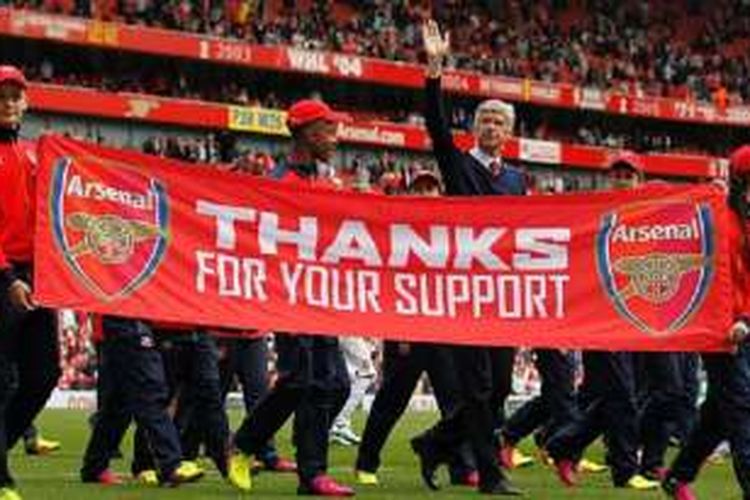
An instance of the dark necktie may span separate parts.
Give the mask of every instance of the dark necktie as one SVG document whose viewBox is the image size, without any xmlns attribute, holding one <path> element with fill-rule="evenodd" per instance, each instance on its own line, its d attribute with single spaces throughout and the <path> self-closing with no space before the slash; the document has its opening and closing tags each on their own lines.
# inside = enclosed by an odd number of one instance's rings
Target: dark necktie
<svg viewBox="0 0 750 500">
<path fill-rule="evenodd" d="M 501 162 L 494 160 L 490 163 L 489 167 L 492 175 L 494 177 L 495 177 L 499 176 L 502 170 L 502 166 Z"/>
</svg>

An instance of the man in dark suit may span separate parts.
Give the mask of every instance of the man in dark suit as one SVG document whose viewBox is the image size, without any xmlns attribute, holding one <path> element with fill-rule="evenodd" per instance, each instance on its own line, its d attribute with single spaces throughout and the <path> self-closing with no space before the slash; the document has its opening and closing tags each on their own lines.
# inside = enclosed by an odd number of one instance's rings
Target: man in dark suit
<svg viewBox="0 0 750 500">
<path fill-rule="evenodd" d="M 498 465 L 494 440 L 494 430 L 497 424 L 497 415 L 511 389 L 514 350 L 510 348 L 492 348 L 469 346 L 451 348 L 465 399 L 452 413 L 441 420 L 436 426 L 412 440 L 412 447 L 420 458 L 423 478 L 429 487 L 436 488 L 434 473 L 436 468 L 450 459 L 451 451 L 463 441 L 469 439 L 476 458 L 479 475 L 479 491 L 486 494 L 517 495 L 521 492 L 513 486 Z M 443 61 L 449 50 L 449 37 L 443 38 L 436 23 L 430 20 L 423 28 L 424 45 L 428 60 L 426 79 L 426 116 L 427 126 L 444 183 L 446 195 L 524 195 L 526 190 L 524 173 L 503 161 L 501 150 L 503 143 L 513 130 L 515 114 L 512 106 L 499 100 L 484 101 L 476 110 L 474 130 L 478 144 L 467 153 L 462 152 L 454 145 L 441 98 L 441 80 Z"/>
</svg>

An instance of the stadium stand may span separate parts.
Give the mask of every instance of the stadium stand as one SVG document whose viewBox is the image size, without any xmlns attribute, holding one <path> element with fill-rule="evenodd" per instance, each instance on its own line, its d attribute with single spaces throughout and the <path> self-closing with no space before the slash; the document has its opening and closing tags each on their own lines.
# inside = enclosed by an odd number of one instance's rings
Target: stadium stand
<svg viewBox="0 0 750 500">
<path fill-rule="evenodd" d="M 556 82 L 565 82 L 603 88 L 617 88 L 630 93 L 713 101 L 722 106 L 748 101 L 750 60 L 746 54 L 750 39 L 750 8 L 741 0 L 711 2 L 710 16 L 707 8 L 710 3 L 693 0 L 651 2 L 600 0 L 522 2 L 506 1 L 449 0 L 436 3 L 437 19 L 452 32 L 455 53 L 451 64 L 456 68 Z M 325 0 L 291 2 L 291 9 L 281 1 L 180 2 L 132 1 L 77 2 L 70 0 L 10 1 L 14 6 L 208 34 L 270 45 L 285 44 L 313 50 L 329 50 L 394 60 L 419 61 L 418 24 L 429 13 L 423 2 L 406 0 L 354 2 Z"/>
</svg>

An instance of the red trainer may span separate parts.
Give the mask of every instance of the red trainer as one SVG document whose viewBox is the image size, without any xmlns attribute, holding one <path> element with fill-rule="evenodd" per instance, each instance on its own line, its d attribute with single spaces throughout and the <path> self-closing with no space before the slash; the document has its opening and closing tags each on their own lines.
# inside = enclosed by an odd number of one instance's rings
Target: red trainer
<svg viewBox="0 0 750 500">
<path fill-rule="evenodd" d="M 310 495 L 336 497 L 353 496 L 355 493 L 353 489 L 347 486 L 338 484 L 334 479 L 326 475 L 317 475 L 310 483 L 298 485 L 298 495 Z"/>
<path fill-rule="evenodd" d="M 674 478 L 667 478 L 662 486 L 668 497 L 674 500 L 697 500 L 697 497 L 688 483 L 678 481 Z"/>
<path fill-rule="evenodd" d="M 117 485 L 123 484 L 123 480 L 115 473 L 111 469 L 106 469 L 99 474 L 96 479 L 97 483 L 108 486 Z"/>
<path fill-rule="evenodd" d="M 679 483 L 677 486 L 674 497 L 672 497 L 676 500 L 697 500 L 697 497 L 690 487 L 688 483 Z"/>
<path fill-rule="evenodd" d="M 467 486 L 475 488 L 479 486 L 479 475 L 478 471 L 472 471 L 465 475 L 463 484 Z"/>
<path fill-rule="evenodd" d="M 576 486 L 577 482 L 577 475 L 576 470 L 575 463 L 569 460 L 561 460 L 554 465 L 556 469 L 558 477 L 564 485 L 568 487 L 572 487 Z"/>
<path fill-rule="evenodd" d="M 478 471 L 472 470 L 460 475 L 451 472 L 450 476 L 451 480 L 451 484 L 455 486 L 466 486 L 475 488 L 479 486 L 479 476 Z"/>
<path fill-rule="evenodd" d="M 668 469 L 664 467 L 658 467 L 642 475 L 648 479 L 661 482 L 665 480 L 667 476 Z"/>
<path fill-rule="evenodd" d="M 511 470 L 515 468 L 514 459 L 514 454 L 515 448 L 511 445 L 505 445 L 500 448 L 497 458 L 499 463 L 501 467 L 507 470 Z"/>
<path fill-rule="evenodd" d="M 265 464 L 263 468 L 268 471 L 282 473 L 292 473 L 297 471 L 297 464 L 293 461 L 283 458 L 277 458 L 274 462 Z"/>
</svg>

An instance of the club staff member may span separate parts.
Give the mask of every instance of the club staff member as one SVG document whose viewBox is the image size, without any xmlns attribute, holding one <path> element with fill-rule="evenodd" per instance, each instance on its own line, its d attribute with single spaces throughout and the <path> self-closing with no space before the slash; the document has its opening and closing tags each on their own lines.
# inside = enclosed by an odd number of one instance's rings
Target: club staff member
<svg viewBox="0 0 750 500">
<path fill-rule="evenodd" d="M 448 461 L 452 451 L 464 441 L 470 441 L 476 459 L 479 476 L 479 491 L 484 494 L 517 495 L 521 492 L 514 487 L 498 465 L 494 433 L 500 422 L 498 416 L 510 392 L 514 354 L 514 348 L 492 348 L 476 346 L 452 347 L 454 361 L 464 397 L 462 404 L 450 415 L 442 419 L 436 426 L 412 440 L 412 446 L 420 459 L 423 479 L 429 487 L 434 487 L 434 471 L 441 463 Z M 443 62 L 449 51 L 449 38 L 442 36 L 436 22 L 429 20 L 423 27 L 423 41 L 428 63 L 426 74 L 426 125 L 433 143 L 433 149 L 448 196 L 525 195 L 525 177 L 521 171 L 507 164 L 501 156 L 502 145 L 513 129 L 515 114 L 512 106 L 499 100 L 483 101 L 476 110 L 474 128 L 477 144 L 467 154 L 456 148 L 446 118 L 441 95 L 441 79 Z"/>
<path fill-rule="evenodd" d="M 8 452 L 31 425 L 37 415 L 41 411 L 60 377 L 59 352 L 55 311 L 40 307 L 33 301 L 33 242 L 35 205 L 36 143 L 19 139 L 19 132 L 28 104 L 26 91 L 27 82 L 22 72 L 15 66 L 0 65 L 0 306 L 1 329 L 0 334 L 0 500 L 19 500 L 8 464 Z"/>
</svg>

